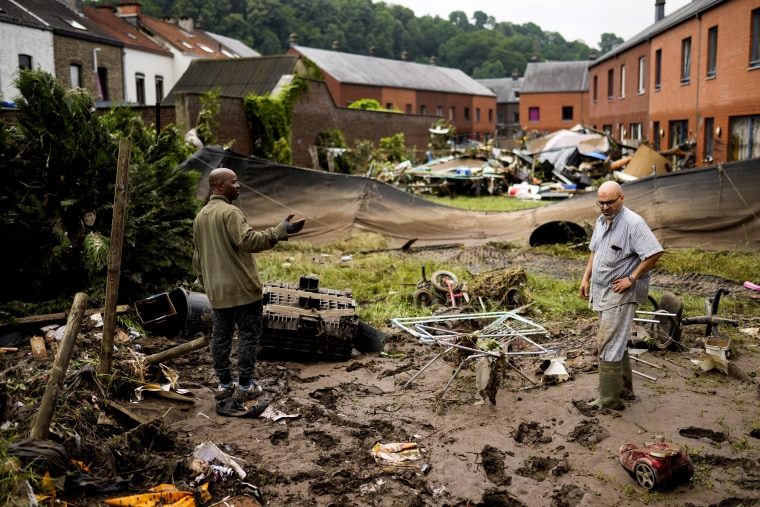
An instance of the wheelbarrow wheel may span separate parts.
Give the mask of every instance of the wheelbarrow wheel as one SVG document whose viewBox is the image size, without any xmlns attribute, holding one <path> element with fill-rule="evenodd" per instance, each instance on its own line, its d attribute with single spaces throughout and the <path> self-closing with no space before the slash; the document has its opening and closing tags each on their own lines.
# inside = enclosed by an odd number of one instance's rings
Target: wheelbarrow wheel
<svg viewBox="0 0 760 507">
<path fill-rule="evenodd" d="M 658 308 L 676 316 L 671 324 L 670 323 L 669 335 L 672 341 L 670 345 L 675 345 L 672 342 L 680 342 L 681 332 L 682 331 L 681 324 L 684 304 L 676 295 L 669 291 L 665 291 L 662 297 Z"/>
<path fill-rule="evenodd" d="M 450 281 L 451 285 L 451 290 L 455 290 L 459 288 L 459 283 L 457 278 L 455 274 L 449 271 L 443 270 L 439 270 L 432 274 L 430 282 L 437 290 L 448 293 L 449 288 L 446 282 L 447 277 Z"/>
</svg>

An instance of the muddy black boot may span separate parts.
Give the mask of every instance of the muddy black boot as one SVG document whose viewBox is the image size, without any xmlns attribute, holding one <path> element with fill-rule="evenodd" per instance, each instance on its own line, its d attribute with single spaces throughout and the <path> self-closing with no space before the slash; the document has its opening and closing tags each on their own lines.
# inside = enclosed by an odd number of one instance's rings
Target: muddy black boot
<svg viewBox="0 0 760 507">
<path fill-rule="evenodd" d="M 599 389 L 598 387 L 599 396 L 593 401 L 588 404 L 591 406 L 596 406 L 600 408 L 610 408 L 619 410 L 625 407 L 620 398 L 623 388 L 622 361 L 605 361 L 599 360 Z"/>
<path fill-rule="evenodd" d="M 625 400 L 635 400 L 635 395 L 633 389 L 631 361 L 628 351 L 626 350 L 621 362 L 622 386 L 621 398 Z"/>
</svg>

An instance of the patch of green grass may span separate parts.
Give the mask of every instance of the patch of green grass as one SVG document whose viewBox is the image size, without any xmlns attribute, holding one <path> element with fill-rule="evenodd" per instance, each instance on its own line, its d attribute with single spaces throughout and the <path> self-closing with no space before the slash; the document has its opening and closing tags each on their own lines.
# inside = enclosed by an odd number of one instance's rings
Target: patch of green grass
<svg viewBox="0 0 760 507">
<path fill-rule="evenodd" d="M 502 195 L 474 196 L 444 196 L 420 195 L 426 200 L 439 204 L 458 208 L 476 211 L 513 211 L 534 208 L 551 204 L 552 201 L 532 200 L 523 200 L 512 197 Z"/>
<path fill-rule="evenodd" d="M 697 273 L 716 276 L 740 282 L 747 280 L 760 280 L 760 253 L 754 252 L 707 251 L 695 249 L 671 250 L 667 249 L 656 265 L 658 269 L 675 274 Z"/>
</svg>

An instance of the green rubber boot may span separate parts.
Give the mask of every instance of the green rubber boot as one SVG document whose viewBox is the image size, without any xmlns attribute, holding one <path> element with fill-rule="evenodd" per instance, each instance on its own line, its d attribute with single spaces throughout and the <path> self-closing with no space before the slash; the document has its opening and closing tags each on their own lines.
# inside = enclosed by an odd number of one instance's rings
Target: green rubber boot
<svg viewBox="0 0 760 507">
<path fill-rule="evenodd" d="M 626 350 L 621 362 L 622 388 L 621 398 L 625 400 L 635 400 L 635 395 L 633 389 L 633 376 L 630 358 L 628 351 Z"/>
<path fill-rule="evenodd" d="M 623 379 L 622 370 L 623 360 L 617 361 L 599 361 L 599 386 L 598 390 L 599 396 L 593 401 L 588 404 L 591 406 L 596 406 L 600 408 L 610 408 L 619 410 L 625 407 L 620 399 L 623 388 Z"/>
</svg>

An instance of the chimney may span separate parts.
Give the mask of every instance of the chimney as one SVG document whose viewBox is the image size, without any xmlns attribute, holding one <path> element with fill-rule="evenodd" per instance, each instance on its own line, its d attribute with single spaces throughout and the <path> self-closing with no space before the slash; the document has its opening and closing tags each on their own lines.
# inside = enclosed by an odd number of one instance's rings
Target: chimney
<svg viewBox="0 0 760 507">
<path fill-rule="evenodd" d="M 519 77 L 519 73 L 517 69 L 514 69 L 512 72 L 512 79 L 516 81 Z"/>
<path fill-rule="evenodd" d="M 376 56 L 377 50 L 375 46 L 371 46 L 369 49 L 369 55 L 372 56 Z"/>
<path fill-rule="evenodd" d="M 665 0 L 655 0 L 655 23 L 661 20 L 664 16 Z"/>
<path fill-rule="evenodd" d="M 189 33 L 192 34 L 194 30 L 194 21 L 192 17 L 185 16 L 181 16 L 178 21 L 178 24 L 180 28 Z"/>
<path fill-rule="evenodd" d="M 332 42 L 332 49 L 335 51 L 340 51 L 341 47 L 341 45 L 340 41 L 336 40 Z"/>
<path fill-rule="evenodd" d="M 409 55 L 408 51 L 403 51 L 401 57 L 402 60 L 404 61 L 408 61 L 409 59 Z"/>
<path fill-rule="evenodd" d="M 434 66 L 437 64 L 437 57 L 435 56 L 431 56 L 430 59 L 430 64 Z"/>
<path fill-rule="evenodd" d="M 117 5 L 116 10 L 116 15 L 133 26 L 137 27 L 137 22 L 141 14 L 141 5 L 136 2 L 125 2 Z"/>
<path fill-rule="evenodd" d="M 592 49 L 589 54 L 589 60 L 592 61 L 596 60 L 596 59 L 598 56 L 597 51 L 593 49 Z"/>
<path fill-rule="evenodd" d="M 295 33 L 291 33 L 289 37 L 289 44 L 291 48 L 297 46 L 299 41 L 299 36 Z"/>
</svg>

